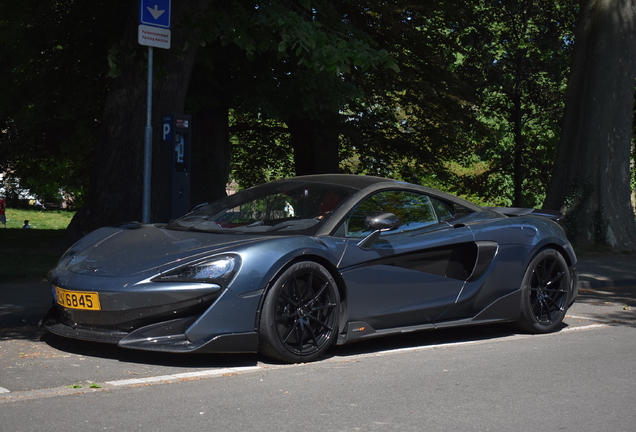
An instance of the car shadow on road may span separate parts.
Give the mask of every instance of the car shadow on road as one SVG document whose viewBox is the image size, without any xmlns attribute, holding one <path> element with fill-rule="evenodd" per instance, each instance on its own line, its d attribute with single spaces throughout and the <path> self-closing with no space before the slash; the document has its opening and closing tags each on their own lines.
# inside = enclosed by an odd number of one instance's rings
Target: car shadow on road
<svg viewBox="0 0 636 432">
<path fill-rule="evenodd" d="M 256 353 L 252 354 L 183 354 L 143 351 L 121 348 L 115 345 L 69 339 L 46 332 L 40 335 L 40 340 L 56 350 L 83 356 L 106 358 L 124 362 L 187 368 L 198 367 L 236 367 L 253 366 L 259 363 L 266 365 L 279 365 L 283 363 L 268 358 Z M 510 337 L 516 335 L 507 324 L 492 324 L 479 326 L 421 331 L 369 339 L 349 344 L 331 347 L 322 359 L 350 357 L 396 350 L 494 340 Z M 566 328 L 568 324 L 563 324 L 560 329 Z"/>
<path fill-rule="evenodd" d="M 0 341 L 5 340 L 18 340 L 39 341 L 46 332 L 46 330 L 38 327 L 34 325 L 18 326 L 15 325 L 11 326 L 0 326 Z"/>
<path fill-rule="evenodd" d="M 62 337 L 48 332 L 41 328 L 24 327 L 12 329 L 11 339 L 23 339 L 38 340 L 59 351 L 80 356 L 116 360 L 121 362 L 185 368 L 208 368 L 253 366 L 258 364 L 269 365 L 278 365 L 282 363 L 257 354 L 179 354 L 125 349 L 112 344 L 83 341 Z M 348 357 L 411 348 L 479 341 L 509 337 L 514 334 L 507 325 L 485 325 L 481 326 L 423 331 L 369 339 L 350 344 L 330 347 L 323 359 Z"/>
<path fill-rule="evenodd" d="M 87 357 L 96 357 L 128 363 L 135 363 L 162 366 L 189 368 L 209 368 L 255 366 L 259 360 L 257 354 L 201 354 L 191 353 L 185 354 L 135 350 L 121 348 L 116 345 L 71 339 L 62 337 L 45 331 L 41 336 L 40 340 L 56 350 Z"/>
<path fill-rule="evenodd" d="M 254 366 L 258 364 L 267 365 L 278 365 L 282 363 L 257 354 L 181 354 L 134 350 L 122 348 L 115 345 L 64 338 L 37 327 L 17 327 L 0 331 L 0 339 L 18 339 L 40 341 L 55 350 L 84 357 L 103 358 L 121 362 L 183 368 L 209 368 Z M 332 346 L 322 359 L 345 358 L 396 350 L 503 339 L 517 334 L 507 324 L 490 324 L 477 326 L 419 331 L 368 339 L 346 345 Z M 567 328 L 568 324 L 563 324 L 560 329 Z"/>
<path fill-rule="evenodd" d="M 389 351 L 422 347 L 465 343 L 499 339 L 512 336 L 515 334 L 509 325 L 503 324 L 485 325 L 420 331 L 370 339 L 350 344 L 332 347 L 329 352 L 332 356 L 345 357 Z"/>
</svg>

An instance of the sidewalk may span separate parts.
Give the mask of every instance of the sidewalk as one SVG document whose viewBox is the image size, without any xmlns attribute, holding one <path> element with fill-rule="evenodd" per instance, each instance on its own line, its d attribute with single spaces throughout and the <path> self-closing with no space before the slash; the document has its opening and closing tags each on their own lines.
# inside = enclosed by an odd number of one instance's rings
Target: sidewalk
<svg viewBox="0 0 636 432">
<path fill-rule="evenodd" d="M 633 286 L 636 293 L 636 255 L 629 257 L 604 257 L 582 258 L 578 260 L 577 267 L 579 275 L 579 285 L 580 289 L 608 289 Z"/>
<path fill-rule="evenodd" d="M 52 295 L 51 286 L 47 283 L 22 283 L 0 284 L 0 327 L 32 326 L 36 325 L 50 307 L 53 299 Z"/>
<path fill-rule="evenodd" d="M 0 284 L 0 328 L 36 325 L 46 312 L 52 303 L 52 294 L 50 285 L 46 283 L 16 283 L 14 284 Z M 577 265 L 579 276 L 579 286 L 581 290 L 619 291 L 624 295 L 633 295 L 636 299 L 636 257 L 596 257 L 580 259 Z"/>
</svg>

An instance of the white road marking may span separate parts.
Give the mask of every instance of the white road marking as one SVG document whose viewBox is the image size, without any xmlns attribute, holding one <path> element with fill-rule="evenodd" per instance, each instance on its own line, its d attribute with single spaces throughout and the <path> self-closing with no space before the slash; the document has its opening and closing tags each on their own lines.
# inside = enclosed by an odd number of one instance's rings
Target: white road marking
<svg viewBox="0 0 636 432">
<path fill-rule="evenodd" d="M 141 384 L 149 384 L 161 382 L 166 382 L 192 378 L 201 378 L 222 375 L 243 373 L 261 369 L 263 368 L 259 366 L 252 366 L 248 367 L 227 368 L 208 370 L 167 375 L 158 376 L 143 378 L 119 380 L 105 382 L 105 384 L 116 386 L 123 386 Z"/>
<path fill-rule="evenodd" d="M 475 341 L 468 341 L 460 342 L 444 343 L 429 345 L 424 345 L 412 347 L 392 349 L 357 355 L 356 357 L 367 357 L 376 356 L 395 353 L 416 351 L 421 350 L 441 348 L 450 347 L 454 347 L 458 346 L 467 345 L 479 344 L 485 342 L 482 340 L 477 340 Z"/>
<path fill-rule="evenodd" d="M 581 316 L 569 315 L 565 317 L 567 318 L 578 319 L 582 319 L 584 320 L 601 322 L 605 323 L 607 321 L 600 319 L 587 317 Z"/>
<path fill-rule="evenodd" d="M 519 339 L 553 335 L 557 335 L 562 332 L 578 330 L 590 330 L 610 326 L 607 324 L 591 324 L 591 325 L 567 328 L 563 329 L 558 332 L 543 334 L 519 334 L 508 336 L 502 336 L 502 338 L 459 342 L 434 344 L 435 345 L 425 345 L 413 347 L 393 349 L 351 356 L 347 356 L 348 358 L 353 357 L 369 357 L 395 353 L 406 352 L 430 349 L 434 349 L 467 345 L 473 345 L 487 343 L 491 343 L 495 341 L 502 341 L 512 339 Z M 573 318 L 583 318 L 581 317 L 570 317 Z"/>
<path fill-rule="evenodd" d="M 598 320 L 595 321 L 599 321 L 604 323 L 601 324 L 593 324 L 585 326 L 571 327 L 566 328 L 560 331 L 563 331 L 561 332 L 576 331 L 588 330 L 605 327 L 609 327 L 610 325 L 602 321 Z M 585 319 L 590 319 L 588 318 L 582 318 Z"/>
</svg>

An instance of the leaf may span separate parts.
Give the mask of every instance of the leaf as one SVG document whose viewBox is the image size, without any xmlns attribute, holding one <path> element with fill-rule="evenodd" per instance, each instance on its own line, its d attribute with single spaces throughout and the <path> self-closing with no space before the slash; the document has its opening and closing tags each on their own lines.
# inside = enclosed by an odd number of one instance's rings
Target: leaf
<svg viewBox="0 0 636 432">
<path fill-rule="evenodd" d="M 389 66 L 387 67 L 397 73 L 401 72 L 399 67 L 395 61 L 390 61 L 385 67 Z"/>
</svg>

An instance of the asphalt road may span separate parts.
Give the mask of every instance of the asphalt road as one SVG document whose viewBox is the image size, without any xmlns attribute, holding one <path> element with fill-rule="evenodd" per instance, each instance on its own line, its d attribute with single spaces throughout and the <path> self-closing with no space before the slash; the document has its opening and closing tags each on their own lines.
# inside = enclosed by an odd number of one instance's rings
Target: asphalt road
<svg viewBox="0 0 636 432">
<path fill-rule="evenodd" d="M 636 431 L 636 378 L 633 371 L 636 361 L 636 286 L 607 289 L 584 289 L 559 332 L 540 336 L 511 334 L 506 327 L 496 326 L 415 333 L 332 348 L 325 360 L 303 365 L 279 365 L 258 356 L 184 356 L 128 351 L 112 346 L 65 340 L 28 326 L 0 329 L 0 392 L 0 431 L 182 430 L 263 431 L 537 431 Z"/>
</svg>

